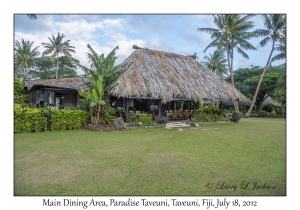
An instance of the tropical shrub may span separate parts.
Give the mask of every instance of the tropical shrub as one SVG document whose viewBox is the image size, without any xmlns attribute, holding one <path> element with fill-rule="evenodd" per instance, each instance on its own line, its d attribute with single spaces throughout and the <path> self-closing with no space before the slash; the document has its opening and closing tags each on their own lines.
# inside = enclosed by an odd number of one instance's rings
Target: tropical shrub
<svg viewBox="0 0 300 210">
<path fill-rule="evenodd" d="M 117 86 L 118 83 L 111 84 L 116 79 L 118 72 L 118 68 L 115 64 L 116 56 L 116 51 L 119 47 L 114 48 L 105 58 L 104 54 L 98 55 L 89 44 L 87 46 L 89 50 L 87 54 L 88 59 L 91 64 L 91 68 L 90 69 L 83 66 L 82 67 L 86 74 L 91 85 L 90 90 L 86 91 L 79 88 L 77 89 L 79 94 L 82 98 L 80 100 L 81 104 L 85 105 L 89 108 L 90 116 L 90 120 L 92 124 L 99 124 L 103 123 L 104 118 L 100 115 L 103 109 L 103 106 L 107 104 L 104 97 L 105 93 L 111 87 Z"/>
<path fill-rule="evenodd" d="M 206 114 L 204 113 L 198 113 L 193 117 L 193 121 L 200 122 L 204 122 L 208 121 L 208 118 Z"/>
<path fill-rule="evenodd" d="M 15 104 L 14 109 L 14 132 L 16 133 L 37 132 L 46 131 L 47 129 L 47 119 L 44 115 L 40 110 L 41 109 L 33 108 L 24 108 L 19 104 Z"/>
<path fill-rule="evenodd" d="M 86 125 L 90 117 L 88 112 L 87 111 L 77 110 L 54 109 L 52 110 L 51 119 L 51 131 L 63 130 L 67 130 L 78 129 L 84 125 Z"/>
<path fill-rule="evenodd" d="M 38 132 L 47 131 L 48 122 L 47 121 L 48 117 L 50 117 L 51 126 L 49 126 L 52 131 L 56 130 L 77 129 L 88 123 L 89 118 L 89 113 L 86 111 L 76 110 L 52 109 L 46 105 L 44 108 L 22 108 L 22 105 L 18 104 L 15 104 L 14 109 L 14 132 L 17 133 L 34 132 Z"/>
<path fill-rule="evenodd" d="M 108 107 L 110 108 L 107 108 L 101 111 L 101 116 L 103 116 L 103 123 L 106 124 L 110 124 L 114 121 L 116 117 L 115 112 L 116 112 L 114 108 L 112 107 Z"/>
<path fill-rule="evenodd" d="M 23 86 L 23 85 L 19 78 L 17 77 L 15 77 L 14 80 L 14 103 L 21 104 L 28 103 L 29 101 L 29 95 L 24 93 Z"/>
<path fill-rule="evenodd" d="M 152 119 L 147 115 L 142 115 L 139 117 L 139 121 L 143 124 L 141 125 L 148 125 L 152 123 Z"/>
<path fill-rule="evenodd" d="M 204 113 L 197 113 L 193 118 L 192 120 L 196 122 L 207 122 L 216 121 L 220 121 L 225 119 L 223 115 L 218 115 L 220 114 L 215 113 L 211 115 L 209 115 L 209 116 Z"/>
<path fill-rule="evenodd" d="M 153 122 L 152 120 L 152 116 L 150 115 L 140 115 L 140 116 L 133 119 L 132 124 L 135 125 L 150 125 L 158 122 L 157 118 L 156 120 L 155 118 Z"/>
</svg>

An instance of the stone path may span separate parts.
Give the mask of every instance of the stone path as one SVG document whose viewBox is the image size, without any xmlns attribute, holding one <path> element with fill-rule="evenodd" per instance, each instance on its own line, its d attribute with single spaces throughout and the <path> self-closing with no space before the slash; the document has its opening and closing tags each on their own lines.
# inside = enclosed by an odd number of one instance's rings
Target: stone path
<svg viewBox="0 0 300 210">
<path fill-rule="evenodd" d="M 190 124 L 188 124 L 181 122 L 170 122 L 168 123 L 167 123 L 165 127 L 166 129 L 179 128 L 191 127 Z"/>
</svg>

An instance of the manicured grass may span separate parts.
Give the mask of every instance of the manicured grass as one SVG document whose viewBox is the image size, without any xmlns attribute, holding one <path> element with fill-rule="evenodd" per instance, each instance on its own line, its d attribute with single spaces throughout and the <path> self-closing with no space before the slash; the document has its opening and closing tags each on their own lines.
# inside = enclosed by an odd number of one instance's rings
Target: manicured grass
<svg viewBox="0 0 300 210">
<path fill-rule="evenodd" d="M 162 128 L 150 128 L 119 132 L 98 132 L 82 130 L 20 134 L 16 134 L 14 140 L 14 163 L 14 195 L 147 195 L 237 195 L 286 195 L 286 128 L 285 119 L 267 118 L 242 118 L 239 123 L 222 123 L 190 128 L 185 128 L 181 133 L 176 129 L 169 130 Z M 263 187 L 253 190 L 255 183 Z M 247 189 L 242 189 L 242 185 Z"/>
</svg>

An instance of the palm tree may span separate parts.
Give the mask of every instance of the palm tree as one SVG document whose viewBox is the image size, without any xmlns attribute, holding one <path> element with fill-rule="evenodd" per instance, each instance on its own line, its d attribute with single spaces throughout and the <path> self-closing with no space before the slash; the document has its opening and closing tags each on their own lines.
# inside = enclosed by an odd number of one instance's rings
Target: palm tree
<svg viewBox="0 0 300 210">
<path fill-rule="evenodd" d="M 248 117 L 250 114 L 254 106 L 262 81 L 271 61 L 278 60 L 280 57 L 280 59 L 285 58 L 285 38 L 286 20 L 285 15 L 281 14 L 275 14 L 271 15 L 264 15 L 262 16 L 264 24 L 267 29 L 268 30 L 261 29 L 257 30 L 257 34 L 261 36 L 265 36 L 265 38 L 259 43 L 261 47 L 263 47 L 267 45 L 267 43 L 272 42 L 272 45 L 269 57 L 268 58 L 266 65 L 260 79 L 251 105 L 246 115 Z M 273 51 L 276 49 L 284 49 L 284 52 L 282 52 L 283 56 L 277 55 L 271 59 L 272 57 Z M 279 48 L 275 48 L 275 43 L 279 43 Z M 281 47 L 284 46 L 284 48 Z"/>
<path fill-rule="evenodd" d="M 276 55 L 272 58 L 270 62 L 272 63 L 273 62 L 279 60 L 285 59 L 286 57 L 286 30 L 285 26 L 283 30 L 283 34 L 284 35 L 280 36 L 279 40 L 279 44 L 276 45 L 276 47 L 274 47 L 274 50 L 281 52 L 280 53 Z"/>
<path fill-rule="evenodd" d="M 15 62 L 19 70 L 24 72 L 24 83 L 25 81 L 27 72 L 27 68 L 30 66 L 34 63 L 34 58 L 38 56 L 40 53 L 38 50 L 39 46 L 38 46 L 33 49 L 32 49 L 34 42 L 25 41 L 23 38 L 20 44 L 20 42 L 16 40 L 15 43 L 15 49 L 14 47 L 15 53 Z"/>
<path fill-rule="evenodd" d="M 27 17 L 32 20 L 36 20 L 37 18 L 38 17 L 34 14 L 27 14 Z"/>
<path fill-rule="evenodd" d="M 222 78 L 224 78 L 225 74 L 226 76 L 228 72 L 226 61 L 227 63 L 226 57 L 225 59 L 224 51 L 220 51 L 216 50 L 215 52 L 214 50 L 213 56 L 210 52 L 209 54 L 211 55 L 209 57 L 205 55 L 203 59 L 207 60 L 205 61 L 200 63 L 202 63 L 210 70 L 221 77 Z"/>
<path fill-rule="evenodd" d="M 68 40 L 63 42 L 63 39 L 65 36 L 66 35 L 58 33 L 57 37 L 54 37 L 53 33 L 52 35 L 52 39 L 48 37 L 50 43 L 42 43 L 46 49 L 43 53 L 43 56 L 46 55 L 53 53 L 51 57 L 51 60 L 53 63 L 56 57 L 57 64 L 56 75 L 56 80 L 58 77 L 58 62 L 59 54 L 63 54 L 71 59 L 72 55 L 71 57 L 70 51 L 71 52 L 75 53 L 75 50 L 73 50 L 74 46 L 70 46 L 69 43 L 72 40 Z"/>
<path fill-rule="evenodd" d="M 234 49 L 245 58 L 249 59 L 249 56 L 242 49 L 249 50 L 257 50 L 252 44 L 246 41 L 256 36 L 256 34 L 247 30 L 254 28 L 253 21 L 248 21 L 253 15 L 249 15 L 241 16 L 237 14 L 227 14 L 225 15 L 213 15 L 214 18 L 214 22 L 218 28 L 217 29 L 209 28 L 198 28 L 199 31 L 204 32 L 210 33 L 213 40 L 206 48 L 204 52 L 211 47 L 217 47 L 218 50 L 225 50 L 227 56 L 227 60 L 231 79 L 232 85 L 234 85 L 233 70 L 233 53 Z M 238 110 L 237 101 L 235 104 L 235 108 L 237 112 Z"/>
</svg>

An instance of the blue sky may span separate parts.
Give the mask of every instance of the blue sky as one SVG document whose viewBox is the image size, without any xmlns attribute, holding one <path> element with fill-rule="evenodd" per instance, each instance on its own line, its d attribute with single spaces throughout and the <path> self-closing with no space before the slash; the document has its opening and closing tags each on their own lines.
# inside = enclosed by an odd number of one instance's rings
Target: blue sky
<svg viewBox="0 0 300 210">
<path fill-rule="evenodd" d="M 80 61 L 82 65 L 89 66 L 85 54 L 87 51 L 87 44 L 90 44 L 97 53 L 109 53 L 114 47 L 119 46 L 117 54 L 117 65 L 126 59 L 134 50 L 131 45 L 136 45 L 150 49 L 175 53 L 183 55 L 191 55 L 196 52 L 200 62 L 203 61 L 203 57 L 216 49 L 211 47 L 206 53 L 202 53 L 206 47 L 212 40 L 209 34 L 196 30 L 199 28 L 217 28 L 214 24 L 212 15 L 192 14 L 148 14 L 122 14 L 116 15 L 94 14 L 79 14 L 51 15 L 37 14 L 37 20 L 29 20 L 25 14 L 14 14 L 14 38 L 19 41 L 22 39 L 34 42 L 34 46 L 39 46 L 40 53 L 44 51 L 42 42 L 48 42 L 48 38 L 52 34 L 57 35 L 58 32 L 65 34 L 65 40 L 71 40 L 70 44 L 76 47 L 76 53 L 72 55 Z M 258 49 L 255 51 L 245 50 L 251 59 L 245 59 L 235 52 L 234 57 L 234 69 L 255 66 L 264 66 L 267 60 L 271 48 L 271 44 L 261 49 L 258 44 L 261 38 L 255 38 L 249 41 Z M 251 19 L 256 28 L 264 28 L 261 15 L 257 15 Z M 280 61 L 273 64 L 276 65 L 283 63 L 285 61 Z M 82 73 L 82 70 L 77 73 Z"/>
</svg>

